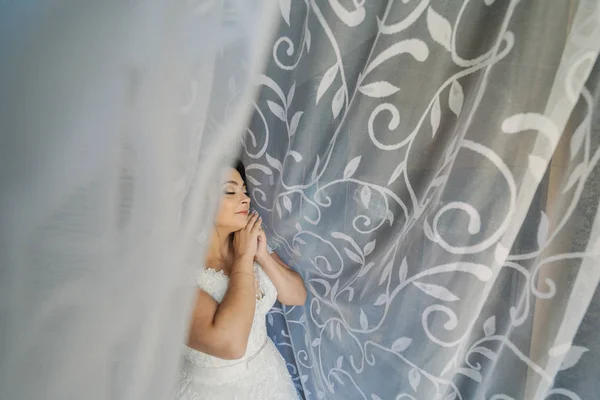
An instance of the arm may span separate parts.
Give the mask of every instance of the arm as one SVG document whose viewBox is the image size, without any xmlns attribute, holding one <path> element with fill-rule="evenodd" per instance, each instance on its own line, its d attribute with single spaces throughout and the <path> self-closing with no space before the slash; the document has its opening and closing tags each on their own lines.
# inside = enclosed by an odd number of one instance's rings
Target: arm
<svg viewBox="0 0 600 400">
<path fill-rule="evenodd" d="M 242 357 L 245 353 L 255 310 L 255 280 L 253 272 L 253 260 L 247 258 L 236 261 L 240 264 L 239 270 L 232 270 L 227 291 L 221 303 L 217 303 L 209 294 L 199 289 L 192 319 L 188 341 L 188 346 L 202 352 L 224 359 L 237 359 Z"/>
<path fill-rule="evenodd" d="M 269 254 L 266 250 L 266 236 L 261 232 L 259 239 L 259 248 L 257 252 L 256 261 L 262 268 L 272 281 L 278 292 L 278 299 L 282 304 L 292 306 L 305 304 L 307 293 L 301 276 L 284 263 L 276 253 Z"/>
<path fill-rule="evenodd" d="M 192 318 L 188 341 L 189 346 L 199 351 L 224 359 L 239 359 L 245 354 L 254 316 L 256 297 L 254 266 L 254 260 L 258 247 L 258 237 L 261 227 L 261 221 L 256 213 L 249 219 L 246 227 L 235 233 L 233 242 L 234 260 L 231 270 L 227 290 L 220 304 L 204 291 L 199 290 Z"/>
</svg>

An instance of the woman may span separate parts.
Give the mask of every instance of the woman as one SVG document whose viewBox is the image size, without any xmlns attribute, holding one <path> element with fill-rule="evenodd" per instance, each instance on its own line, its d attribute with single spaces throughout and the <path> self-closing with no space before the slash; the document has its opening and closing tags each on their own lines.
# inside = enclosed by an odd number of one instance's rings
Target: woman
<svg viewBox="0 0 600 400">
<path fill-rule="evenodd" d="M 266 315 L 276 300 L 287 305 L 303 305 L 306 298 L 306 291 L 301 277 L 287 266 L 267 245 L 266 237 L 262 229 L 262 221 L 258 214 L 250 211 L 250 200 L 246 191 L 244 167 L 239 162 L 237 167 L 231 169 L 228 180 L 223 187 L 224 196 L 214 226 L 210 245 L 204 266 L 197 274 L 197 298 L 192 318 L 184 362 L 177 388 L 176 398 L 182 400 L 234 400 L 280 400 L 297 399 L 296 391 L 283 359 L 266 332 Z"/>
</svg>

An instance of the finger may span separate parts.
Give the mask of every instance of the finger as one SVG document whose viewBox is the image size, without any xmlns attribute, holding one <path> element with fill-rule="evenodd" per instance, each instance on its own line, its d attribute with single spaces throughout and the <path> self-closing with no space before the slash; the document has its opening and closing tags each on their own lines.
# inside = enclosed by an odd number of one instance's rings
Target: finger
<svg viewBox="0 0 600 400">
<path fill-rule="evenodd" d="M 258 213 L 256 213 L 255 218 L 253 221 L 253 225 L 252 228 L 253 230 L 257 228 L 256 227 L 261 225 L 262 221 L 262 219 Z"/>
<path fill-rule="evenodd" d="M 252 216 L 248 222 L 248 229 L 252 229 L 256 223 L 256 222 L 260 217 L 258 213 L 259 212 L 253 211 L 252 214 Z"/>
<path fill-rule="evenodd" d="M 260 232 L 260 230 L 262 227 L 262 218 L 260 217 L 259 216 L 257 220 L 256 220 L 254 225 L 252 229 L 252 233 L 256 234 Z"/>
<path fill-rule="evenodd" d="M 253 227 L 255 223 L 258 218 L 258 214 L 254 213 L 249 219 L 246 226 L 246 230 L 251 230 Z"/>
</svg>

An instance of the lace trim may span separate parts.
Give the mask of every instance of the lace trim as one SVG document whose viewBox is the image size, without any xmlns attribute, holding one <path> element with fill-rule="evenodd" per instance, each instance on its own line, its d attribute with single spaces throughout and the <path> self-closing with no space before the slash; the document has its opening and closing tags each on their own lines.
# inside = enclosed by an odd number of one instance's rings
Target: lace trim
<svg viewBox="0 0 600 400">
<path fill-rule="evenodd" d="M 263 281 L 260 277 L 259 271 L 260 267 L 255 261 L 254 263 L 255 289 L 257 302 L 264 300 L 266 294 L 265 289 L 263 285 Z M 203 265 L 202 271 L 214 277 L 218 277 L 223 278 L 227 283 L 229 280 L 229 275 L 226 275 L 222 269 L 218 270 Z M 269 254 L 273 254 L 273 250 L 267 243 L 266 249 Z"/>
<path fill-rule="evenodd" d="M 259 301 L 263 300 L 265 296 L 265 290 L 261 282 L 259 275 L 258 268 L 259 270 L 259 266 L 255 261 L 254 265 L 254 269 L 255 287 L 256 292 L 255 296 L 258 302 Z M 209 267 L 203 266 L 203 270 L 205 273 L 212 274 L 212 276 L 218 276 L 223 278 L 227 281 L 229 281 L 230 276 L 225 274 L 221 268 L 221 270 L 217 270 Z"/>
</svg>

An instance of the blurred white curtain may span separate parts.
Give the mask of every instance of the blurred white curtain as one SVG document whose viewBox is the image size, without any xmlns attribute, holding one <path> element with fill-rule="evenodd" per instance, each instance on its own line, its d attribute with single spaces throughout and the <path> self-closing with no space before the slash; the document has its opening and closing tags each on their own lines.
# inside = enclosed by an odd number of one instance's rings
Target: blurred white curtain
<svg viewBox="0 0 600 400">
<path fill-rule="evenodd" d="M 252 93 L 250 79 L 260 68 L 273 19 L 271 2 L 231 0 L 147 1 L 122 0 L 116 1 L 60 0 L 1 2 L 0 7 L 0 261 L 0 398 L 4 400 L 61 399 L 169 399 L 190 308 L 193 281 L 180 262 L 185 257 L 203 258 L 194 238 L 205 226 L 219 197 L 219 178 L 238 147 L 237 137 L 247 119 Z"/>
<path fill-rule="evenodd" d="M 304 275 L 310 293 L 307 307 L 278 309 L 270 317 L 271 333 L 287 356 L 297 384 L 307 399 L 491 399 L 595 399 L 599 397 L 600 355 L 597 333 L 600 328 L 600 212 L 600 128 L 600 6 L 598 1 L 474 0 L 280 1 L 280 29 L 272 44 L 272 59 L 260 82 L 261 92 L 244 139 L 245 159 L 255 205 L 269 221 L 270 236 L 280 255 Z"/>
</svg>

